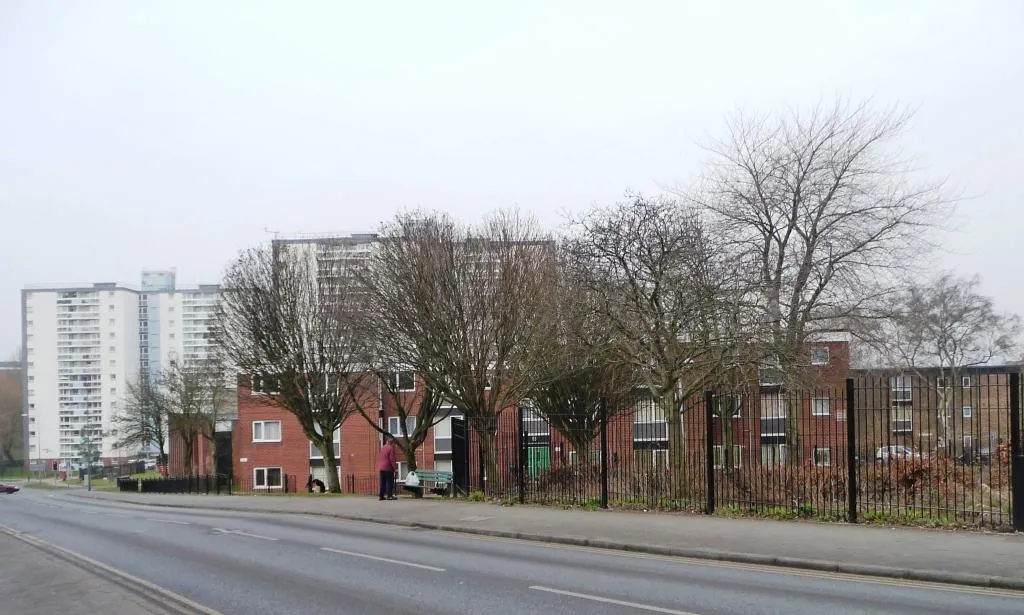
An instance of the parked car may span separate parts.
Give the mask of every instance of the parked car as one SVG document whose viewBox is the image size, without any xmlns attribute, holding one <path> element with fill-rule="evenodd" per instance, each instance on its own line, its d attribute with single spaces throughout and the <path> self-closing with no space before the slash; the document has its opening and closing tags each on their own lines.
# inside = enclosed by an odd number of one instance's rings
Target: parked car
<svg viewBox="0 0 1024 615">
<path fill-rule="evenodd" d="M 12 494 L 17 492 L 21 489 L 18 486 L 7 484 L 0 483 L 0 492 L 7 494 Z"/>
<path fill-rule="evenodd" d="M 910 448 L 902 445 L 891 445 L 880 447 L 876 450 L 875 457 L 876 462 L 885 463 L 894 460 L 901 460 L 922 459 L 922 454 L 914 451 Z"/>
</svg>

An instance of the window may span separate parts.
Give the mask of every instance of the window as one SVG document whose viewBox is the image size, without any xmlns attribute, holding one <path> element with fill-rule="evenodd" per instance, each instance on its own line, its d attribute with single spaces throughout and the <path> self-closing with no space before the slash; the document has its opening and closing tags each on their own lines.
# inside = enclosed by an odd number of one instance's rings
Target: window
<svg viewBox="0 0 1024 615">
<path fill-rule="evenodd" d="M 435 454 L 450 454 L 454 451 L 452 450 L 451 421 L 451 417 L 447 417 L 434 425 L 434 450 Z"/>
<path fill-rule="evenodd" d="M 973 448 L 973 437 L 970 435 L 964 435 L 962 440 L 963 442 L 963 450 L 966 452 L 971 452 Z"/>
<path fill-rule="evenodd" d="M 115 339 L 116 337 L 116 333 L 111 331 L 109 335 L 110 339 Z"/>
<path fill-rule="evenodd" d="M 404 482 L 407 477 L 409 471 L 408 468 L 408 461 L 398 461 L 397 464 L 396 478 L 396 482 L 400 483 Z"/>
<path fill-rule="evenodd" d="M 651 450 L 652 454 L 653 465 L 657 468 L 662 468 L 667 469 L 669 464 L 669 451 L 666 449 Z"/>
<path fill-rule="evenodd" d="M 415 430 L 417 417 L 413 416 L 406 416 L 406 434 L 401 434 L 401 419 L 397 416 L 388 417 L 388 433 L 397 437 L 402 437 L 406 435 L 411 435 Z"/>
<path fill-rule="evenodd" d="M 827 447 L 815 447 L 813 453 L 813 461 L 815 466 L 831 466 L 831 450 Z"/>
<path fill-rule="evenodd" d="M 410 371 L 399 371 L 391 375 L 391 381 L 389 384 L 396 392 L 410 392 L 415 390 L 415 381 L 414 372 Z"/>
<path fill-rule="evenodd" d="M 255 421 L 252 423 L 253 429 L 253 442 L 281 442 L 281 421 Z"/>
<path fill-rule="evenodd" d="M 781 395 L 762 395 L 761 400 L 761 436 L 780 437 L 786 435 L 786 426 L 787 410 L 785 401 Z"/>
<path fill-rule="evenodd" d="M 947 385 L 947 380 L 944 376 L 936 379 L 936 386 L 938 390 L 944 390 L 949 387 Z"/>
<path fill-rule="evenodd" d="M 252 378 L 252 393 L 257 394 L 272 394 L 279 393 L 280 389 L 280 384 L 278 376 L 266 375 L 254 375 Z"/>
<path fill-rule="evenodd" d="M 830 416 L 830 399 L 827 397 L 816 397 L 812 399 L 812 416 Z"/>
<path fill-rule="evenodd" d="M 29 382 L 33 382 L 34 380 L 34 376 L 31 375 L 27 377 Z"/>
<path fill-rule="evenodd" d="M 728 395 L 726 396 L 720 396 L 715 398 L 716 409 L 715 418 L 724 417 L 741 418 L 742 400 L 742 395 Z"/>
<path fill-rule="evenodd" d="M 333 452 L 336 460 L 340 457 L 340 428 L 335 430 L 333 440 Z M 309 459 L 323 459 L 322 451 L 311 441 L 309 441 Z"/>
<path fill-rule="evenodd" d="M 529 408 L 523 408 L 522 413 L 523 429 L 524 435 L 531 436 L 543 436 L 550 435 L 550 428 L 548 422 L 533 410 Z"/>
<path fill-rule="evenodd" d="M 275 468 L 254 468 L 254 488 L 265 489 L 279 489 L 283 487 L 282 477 L 282 470 L 279 466 Z"/>
<path fill-rule="evenodd" d="M 811 348 L 810 356 L 811 364 L 814 365 L 827 365 L 830 361 L 830 350 L 828 346 L 816 346 Z"/>
<path fill-rule="evenodd" d="M 973 414 L 973 410 L 972 406 L 966 405 L 962 407 L 962 418 L 972 418 Z"/>
<path fill-rule="evenodd" d="M 970 377 L 966 376 L 962 378 L 962 385 L 964 388 L 968 388 L 972 386 L 972 381 Z"/>
<path fill-rule="evenodd" d="M 785 463 L 786 459 L 786 444 L 761 444 L 761 459 L 762 465 L 768 467 L 781 465 Z"/>
<path fill-rule="evenodd" d="M 110 346 L 109 349 L 110 352 L 116 352 L 116 346 Z"/>
<path fill-rule="evenodd" d="M 173 340 L 174 338 L 175 340 L 175 333 L 169 333 L 168 337 Z"/>
<path fill-rule="evenodd" d="M 912 401 L 911 379 L 909 376 L 902 375 L 890 378 L 891 397 L 891 401 L 896 402 L 908 402 Z"/>
<path fill-rule="evenodd" d="M 113 380 L 111 381 L 116 380 L 116 374 L 110 374 L 110 379 Z"/>
<path fill-rule="evenodd" d="M 713 449 L 714 461 L 714 470 L 726 468 L 731 469 L 740 469 L 742 466 L 742 446 L 738 445 L 730 445 L 730 455 L 728 459 L 725 458 L 725 447 L 722 445 L 714 445 Z"/>
<path fill-rule="evenodd" d="M 759 381 L 761 385 L 766 387 L 781 386 L 784 382 L 781 364 L 778 357 L 773 357 L 761 363 L 759 367 Z"/>
<path fill-rule="evenodd" d="M 117 393 L 117 389 L 114 387 L 113 386 L 110 390 L 110 394 L 112 395 L 116 395 Z"/>
<path fill-rule="evenodd" d="M 663 408 L 657 405 L 651 398 L 637 402 L 634 414 L 634 441 L 659 441 L 668 439 L 668 429 Z"/>
<path fill-rule="evenodd" d="M 894 406 L 892 409 L 892 429 L 893 433 L 911 433 L 913 430 L 912 406 Z"/>
</svg>

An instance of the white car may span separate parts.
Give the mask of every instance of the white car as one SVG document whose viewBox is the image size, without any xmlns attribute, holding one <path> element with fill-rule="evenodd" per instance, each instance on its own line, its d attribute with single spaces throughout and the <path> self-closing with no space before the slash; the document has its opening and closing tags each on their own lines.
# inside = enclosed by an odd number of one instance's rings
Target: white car
<svg viewBox="0 0 1024 615">
<path fill-rule="evenodd" d="M 901 445 L 890 445 L 881 447 L 876 450 L 875 459 L 877 462 L 886 463 L 892 460 L 899 460 L 922 459 L 921 453 L 913 451 L 911 448 Z"/>
</svg>

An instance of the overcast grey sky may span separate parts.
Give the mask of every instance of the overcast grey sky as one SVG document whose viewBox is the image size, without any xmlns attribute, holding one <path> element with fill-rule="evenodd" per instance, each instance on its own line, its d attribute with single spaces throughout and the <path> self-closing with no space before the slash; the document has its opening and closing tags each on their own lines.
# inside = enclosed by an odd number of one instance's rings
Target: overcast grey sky
<svg viewBox="0 0 1024 615">
<path fill-rule="evenodd" d="M 0 5 L 0 292 L 0 355 L 20 343 L 20 288 L 29 283 L 137 281 L 140 268 L 176 267 L 182 283 L 215 282 L 236 250 L 269 237 L 267 232 L 368 232 L 397 210 L 413 207 L 442 208 L 468 220 L 495 208 L 517 204 L 554 227 L 565 212 L 619 199 L 627 189 L 652 193 L 688 182 L 698 170 L 703 155 L 694 142 L 721 130 L 723 115 L 738 105 L 759 110 L 814 103 L 837 94 L 921 107 L 904 146 L 925 167 L 974 197 L 961 205 L 960 231 L 948 240 L 947 264 L 984 275 L 984 286 L 1003 309 L 1024 312 L 1024 277 L 1016 248 L 1024 223 L 1024 41 L 1024 1 L 829 2 L 509 2 L 503 10 L 482 2 L 48 2 L 7 0 Z"/>
</svg>

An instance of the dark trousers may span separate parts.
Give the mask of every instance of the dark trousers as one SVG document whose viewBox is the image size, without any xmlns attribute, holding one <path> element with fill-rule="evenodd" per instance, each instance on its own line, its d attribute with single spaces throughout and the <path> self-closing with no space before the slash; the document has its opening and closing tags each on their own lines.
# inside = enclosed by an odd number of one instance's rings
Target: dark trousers
<svg viewBox="0 0 1024 615">
<path fill-rule="evenodd" d="M 394 497 L 395 491 L 395 471 L 382 470 L 380 473 L 380 478 L 379 497 L 381 498 Z"/>
</svg>

